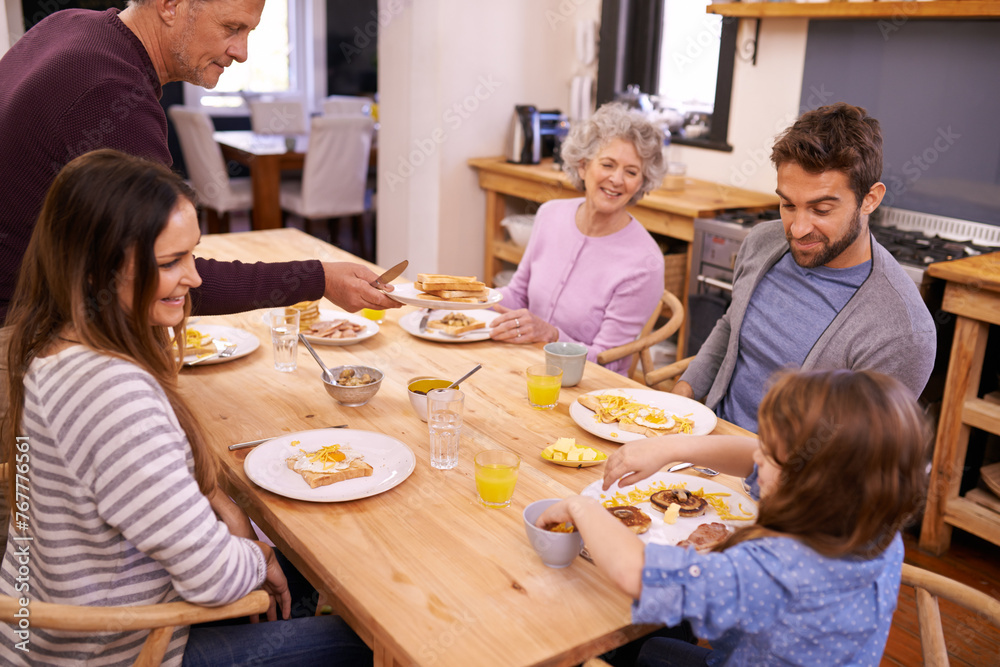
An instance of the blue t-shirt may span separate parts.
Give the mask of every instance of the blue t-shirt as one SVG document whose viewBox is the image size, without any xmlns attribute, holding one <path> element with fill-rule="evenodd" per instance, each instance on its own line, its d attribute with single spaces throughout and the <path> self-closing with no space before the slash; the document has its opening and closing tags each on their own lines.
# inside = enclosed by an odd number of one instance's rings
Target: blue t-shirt
<svg viewBox="0 0 1000 667">
<path fill-rule="evenodd" d="M 726 394 L 718 406 L 718 416 L 753 432 L 757 432 L 757 409 L 768 388 L 771 375 L 780 368 L 800 368 L 815 343 L 869 275 L 871 268 L 871 260 L 849 268 L 837 269 L 825 267 L 804 268 L 796 264 L 790 253 L 786 253 L 763 277 L 750 300 L 740 331 L 739 350 L 735 368 Z"/>
</svg>

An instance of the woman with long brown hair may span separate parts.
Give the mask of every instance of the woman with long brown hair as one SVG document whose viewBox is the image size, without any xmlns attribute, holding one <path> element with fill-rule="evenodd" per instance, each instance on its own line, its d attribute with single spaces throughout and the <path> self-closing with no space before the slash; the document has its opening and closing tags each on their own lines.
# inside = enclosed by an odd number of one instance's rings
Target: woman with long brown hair
<svg viewBox="0 0 1000 667">
<path fill-rule="evenodd" d="M 899 382 L 876 372 L 840 370 L 791 373 L 778 378 L 759 408 L 760 439 L 732 436 L 668 436 L 629 443 L 608 459 L 605 489 L 617 478 L 620 485 L 635 484 L 674 460 L 696 461 L 734 475 L 746 476 L 757 466 L 760 498 L 757 523 L 738 529 L 708 553 L 677 547 L 643 543 L 592 498 L 574 497 L 552 506 L 538 519 L 539 526 L 569 521 L 580 531 L 594 562 L 634 599 L 632 622 L 676 625 L 687 619 L 698 636 L 711 640 L 713 651 L 673 639 L 654 638 L 643 645 L 638 664 L 652 666 L 722 664 L 879 664 L 897 600 L 903 551 L 900 530 L 920 508 L 926 484 L 927 424 L 911 393 Z"/>
<path fill-rule="evenodd" d="M 201 284 L 192 253 L 201 236 L 192 192 L 177 175 L 160 165 L 111 150 L 99 150 L 75 158 L 59 172 L 47 196 L 28 249 L 7 325 L 10 332 L 8 356 L 10 406 L 3 444 L 4 460 L 24 464 L 18 488 L 26 497 L 20 522 L 9 520 L 9 540 L 0 571 L 0 593 L 33 600 L 78 605 L 145 605 L 182 600 L 211 606 L 230 602 L 261 586 L 273 596 L 268 618 L 289 617 L 291 602 L 286 581 L 271 547 L 249 538 L 248 521 L 218 490 L 215 465 L 200 429 L 177 390 L 178 360 L 170 332 L 182 332 L 190 309 L 189 291 Z M 346 663 L 370 661 L 370 653 L 338 617 L 327 620 L 203 629 L 177 628 L 168 647 L 165 665 L 241 663 L 276 645 L 283 645 L 280 662 L 305 650 L 328 660 L 341 649 Z M 2 625 L 0 663 L 21 665 L 30 655 L 54 662 L 120 663 L 135 660 L 145 633 L 110 630 L 98 637 L 32 628 L 30 654 L 17 650 L 13 627 Z M 30 572 L 25 577 L 16 547 L 30 544 Z"/>
</svg>

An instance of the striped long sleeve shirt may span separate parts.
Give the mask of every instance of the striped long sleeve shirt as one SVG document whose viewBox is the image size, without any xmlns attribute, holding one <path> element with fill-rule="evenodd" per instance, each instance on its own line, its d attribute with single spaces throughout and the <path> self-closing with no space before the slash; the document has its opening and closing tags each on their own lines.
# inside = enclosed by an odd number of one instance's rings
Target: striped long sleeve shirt
<svg viewBox="0 0 1000 667">
<path fill-rule="evenodd" d="M 16 459 L 27 487 L 27 504 L 11 521 L 0 577 L 0 593 L 28 601 L 27 628 L 0 624 L 0 664 L 72 664 L 105 665 L 132 664 L 147 632 L 74 633 L 42 629 L 30 626 L 30 602 L 36 601 L 95 606 L 136 606 L 183 600 L 211 607 L 237 600 L 262 584 L 266 566 L 260 548 L 248 540 L 232 536 L 215 514 L 194 480 L 191 448 L 166 397 L 155 379 L 132 363 L 102 355 L 81 346 L 73 346 L 53 355 L 33 361 L 25 378 L 25 411 Z M 187 627 L 175 630 L 163 664 L 180 665 L 187 637 Z"/>
</svg>

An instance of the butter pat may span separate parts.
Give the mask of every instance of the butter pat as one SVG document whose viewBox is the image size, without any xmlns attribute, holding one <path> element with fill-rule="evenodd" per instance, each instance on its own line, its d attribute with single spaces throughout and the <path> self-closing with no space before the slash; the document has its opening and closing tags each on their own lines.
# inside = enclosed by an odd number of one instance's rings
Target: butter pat
<svg viewBox="0 0 1000 667">
<path fill-rule="evenodd" d="M 664 522 L 671 525 L 675 524 L 677 520 L 681 506 L 676 503 L 671 503 L 668 508 L 664 513 Z"/>
</svg>

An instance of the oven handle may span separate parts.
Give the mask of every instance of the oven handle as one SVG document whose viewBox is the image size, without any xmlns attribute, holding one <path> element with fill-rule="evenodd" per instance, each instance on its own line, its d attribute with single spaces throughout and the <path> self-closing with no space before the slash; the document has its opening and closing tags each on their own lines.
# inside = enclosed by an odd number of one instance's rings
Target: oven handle
<svg viewBox="0 0 1000 667">
<path fill-rule="evenodd" d="M 697 281 L 729 292 L 733 291 L 733 285 L 719 280 L 701 275 L 697 275 Z"/>
</svg>

